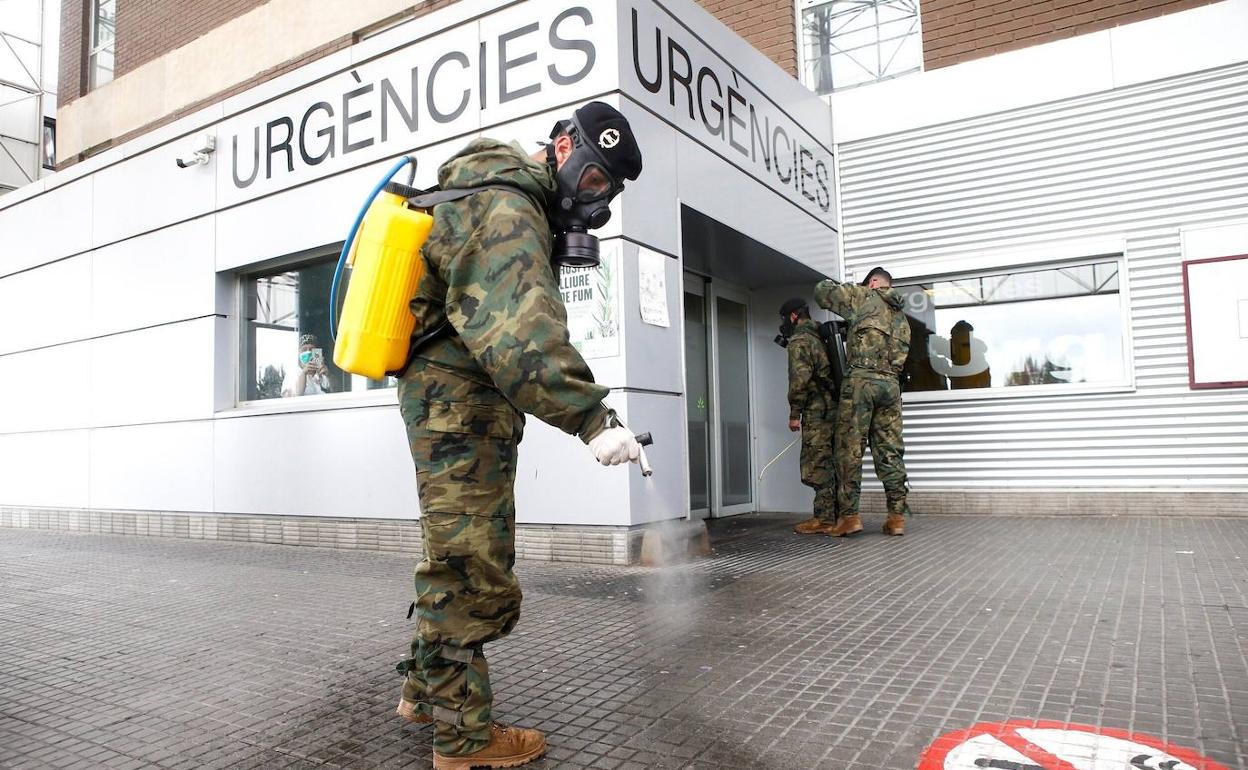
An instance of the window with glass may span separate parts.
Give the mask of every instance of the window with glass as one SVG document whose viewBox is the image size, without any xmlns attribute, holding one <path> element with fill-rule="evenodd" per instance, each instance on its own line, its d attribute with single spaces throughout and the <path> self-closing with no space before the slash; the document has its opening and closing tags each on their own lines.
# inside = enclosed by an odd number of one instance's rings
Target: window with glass
<svg viewBox="0 0 1248 770">
<path fill-rule="evenodd" d="M 1069 387 L 1075 388 L 1126 384 L 1127 376 L 1119 259 L 1108 259 L 1063 266 L 1013 270 L 907 284 L 900 281 L 894 286 L 903 296 L 911 334 L 910 351 L 904 367 L 907 392 L 976 389 L 1005 390 L 1022 386 Z"/>
<path fill-rule="evenodd" d="M 92 0 L 88 63 L 89 89 L 93 89 L 112 81 L 114 72 L 116 11 L 116 0 Z"/>
<path fill-rule="evenodd" d="M 327 257 L 306 265 L 247 276 L 243 279 L 243 326 L 241 399 L 249 401 L 312 396 L 349 392 L 363 392 L 396 386 L 393 376 L 376 380 L 348 373 L 335 366 L 332 359 L 333 342 L 330 335 L 329 300 L 336 257 Z"/>
<path fill-rule="evenodd" d="M 803 77 L 807 86 L 822 95 L 836 90 L 886 79 L 922 69 L 922 49 L 918 0 L 799 0 L 799 6 L 803 61 Z"/>
<path fill-rule="evenodd" d="M 44 116 L 42 127 L 41 154 L 42 168 L 49 170 L 53 170 L 55 166 L 55 140 L 56 122 L 54 118 Z"/>
</svg>

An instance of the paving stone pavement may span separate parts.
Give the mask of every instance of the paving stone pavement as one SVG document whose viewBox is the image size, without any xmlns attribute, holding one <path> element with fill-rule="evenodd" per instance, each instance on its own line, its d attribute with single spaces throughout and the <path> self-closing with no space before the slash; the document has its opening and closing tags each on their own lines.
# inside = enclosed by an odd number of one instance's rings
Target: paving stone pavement
<svg viewBox="0 0 1248 770">
<path fill-rule="evenodd" d="M 714 523 L 714 557 L 665 570 L 519 562 L 526 603 L 517 633 L 488 647 L 499 718 L 548 731 L 551 751 L 534 768 L 763 768 L 910 769 L 936 737 L 983 721 L 1048 720 L 1144 733 L 1192 749 L 1229 768 L 1248 768 L 1248 520 L 1231 518 L 916 516 L 905 538 L 885 538 L 870 520 L 867 533 L 847 541 L 791 535 L 795 516 L 753 515 Z M 429 768 L 431 728 L 405 725 L 392 716 L 401 683 L 392 666 L 403 656 L 412 626 L 406 615 L 412 558 L 381 553 L 0 529 L 0 768 Z"/>
</svg>

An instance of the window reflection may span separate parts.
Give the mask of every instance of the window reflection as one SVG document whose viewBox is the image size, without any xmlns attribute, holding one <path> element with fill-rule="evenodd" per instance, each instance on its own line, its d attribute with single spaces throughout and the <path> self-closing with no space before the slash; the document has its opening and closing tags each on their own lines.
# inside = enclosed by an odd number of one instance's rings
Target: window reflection
<svg viewBox="0 0 1248 770">
<path fill-rule="evenodd" d="M 246 327 L 245 332 L 242 391 L 246 400 L 305 397 L 344 392 L 359 392 L 396 386 L 396 380 L 391 377 L 375 380 L 348 373 L 335 366 L 332 360 L 333 345 L 329 323 L 329 298 L 336 259 L 328 258 L 305 266 L 280 272 L 249 276 L 244 281 Z"/>
<path fill-rule="evenodd" d="M 995 388 L 1032 385 L 1108 384 L 1125 380 L 1118 261 L 1107 261 L 1065 267 L 992 274 L 898 286 L 905 299 L 905 308 L 911 331 L 911 349 L 904 368 L 908 378 L 906 392 Z"/>
</svg>

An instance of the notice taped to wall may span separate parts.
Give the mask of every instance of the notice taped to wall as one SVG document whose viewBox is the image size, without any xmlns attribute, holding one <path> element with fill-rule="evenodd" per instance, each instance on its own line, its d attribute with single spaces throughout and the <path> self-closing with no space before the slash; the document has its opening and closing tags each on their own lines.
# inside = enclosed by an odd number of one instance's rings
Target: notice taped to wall
<svg viewBox="0 0 1248 770">
<path fill-rule="evenodd" d="M 596 268 L 563 268 L 560 272 L 560 289 L 568 316 L 568 325 L 571 342 L 585 359 L 619 356 L 620 316 L 619 306 L 620 286 L 620 264 L 621 242 L 613 241 L 601 245 L 601 264 Z"/>
<path fill-rule="evenodd" d="M 639 246 L 638 254 L 639 294 L 640 314 L 645 323 L 662 327 L 670 327 L 668 309 L 665 276 L 667 258 L 663 255 Z"/>
</svg>

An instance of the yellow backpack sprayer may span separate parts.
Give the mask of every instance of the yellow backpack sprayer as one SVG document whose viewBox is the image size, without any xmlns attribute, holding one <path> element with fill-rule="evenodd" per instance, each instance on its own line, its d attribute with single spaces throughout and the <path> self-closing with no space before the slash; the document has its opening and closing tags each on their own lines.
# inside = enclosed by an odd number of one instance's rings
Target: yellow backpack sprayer
<svg viewBox="0 0 1248 770">
<path fill-rule="evenodd" d="M 413 342 L 416 321 L 409 304 L 427 270 L 421 250 L 434 224 L 432 208 L 441 203 L 461 199 L 487 189 L 500 189 L 525 194 L 520 188 L 504 184 L 489 184 L 467 189 L 421 190 L 413 187 L 417 160 L 409 155 L 396 162 L 372 190 L 352 224 L 340 254 L 331 285 L 330 310 L 330 333 L 335 333 L 334 362 L 341 370 L 375 379 L 402 372 L 419 345 L 443 331 L 447 323 L 435 330 L 422 330 Z M 340 319 L 336 315 L 344 266 L 352 269 Z M 410 163 L 408 185 L 391 181 L 392 177 Z M 642 449 L 639 462 L 644 477 L 653 473 Z M 649 432 L 635 437 L 643 447 L 653 443 Z"/>
<path fill-rule="evenodd" d="M 333 361 L 343 370 L 375 379 L 404 368 L 416 319 L 407 307 L 426 270 L 420 251 L 433 225 L 433 218 L 428 212 L 408 207 L 407 199 L 422 192 L 411 187 L 416 167 L 415 157 L 405 157 L 399 161 L 373 189 L 355 220 L 340 253 L 331 288 L 330 329 L 336 331 Z M 343 267 L 348 265 L 352 270 L 340 321 L 334 319 Z M 390 182 L 391 177 L 410 162 L 409 185 Z"/>
<path fill-rule="evenodd" d="M 413 187 L 417 159 L 409 155 L 396 163 L 375 186 L 353 222 L 340 254 L 331 286 L 330 327 L 335 336 L 333 362 L 344 371 L 376 379 L 403 371 L 414 350 L 415 317 L 408 306 L 427 269 L 421 251 L 434 222 L 431 209 L 439 203 L 460 199 L 490 188 L 518 192 L 519 188 L 503 184 L 484 185 L 470 189 L 422 190 Z M 344 267 L 352 268 L 340 320 L 336 313 Z M 408 185 L 391 181 L 392 177 L 410 163 Z"/>
</svg>

